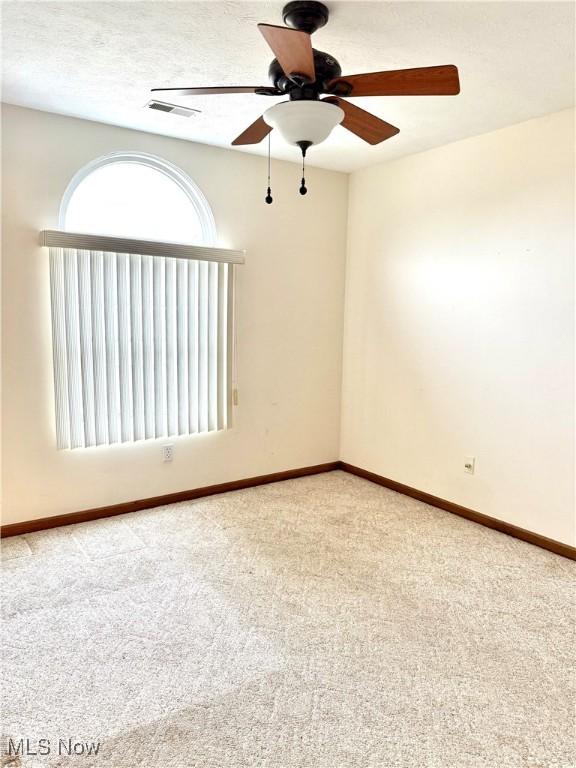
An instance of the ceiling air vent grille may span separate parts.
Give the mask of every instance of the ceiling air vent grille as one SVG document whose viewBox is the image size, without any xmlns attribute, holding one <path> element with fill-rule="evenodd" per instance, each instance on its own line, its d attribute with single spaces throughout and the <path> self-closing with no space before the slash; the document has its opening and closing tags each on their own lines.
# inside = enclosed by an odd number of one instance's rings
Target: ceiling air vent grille
<svg viewBox="0 0 576 768">
<path fill-rule="evenodd" d="M 185 107 L 155 100 L 147 102 L 146 107 L 153 110 L 164 112 L 187 118 L 194 116 L 200 113 L 200 110 Z"/>
</svg>

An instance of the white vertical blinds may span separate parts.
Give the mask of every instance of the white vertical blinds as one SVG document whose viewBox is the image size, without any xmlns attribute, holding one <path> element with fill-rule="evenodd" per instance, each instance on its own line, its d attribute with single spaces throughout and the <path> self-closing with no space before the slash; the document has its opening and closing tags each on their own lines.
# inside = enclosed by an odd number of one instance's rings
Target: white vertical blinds
<svg viewBox="0 0 576 768">
<path fill-rule="evenodd" d="M 59 448 L 75 448 L 225 429 L 230 425 L 232 348 L 232 264 L 136 253 L 123 253 L 50 246 L 50 257 L 57 438 Z"/>
</svg>

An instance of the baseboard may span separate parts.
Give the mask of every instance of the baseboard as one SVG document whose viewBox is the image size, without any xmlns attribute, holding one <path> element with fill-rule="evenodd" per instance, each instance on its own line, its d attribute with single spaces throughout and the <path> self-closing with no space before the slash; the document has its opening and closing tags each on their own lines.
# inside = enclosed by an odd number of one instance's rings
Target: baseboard
<svg viewBox="0 0 576 768">
<path fill-rule="evenodd" d="M 2 538 L 30 533 L 42 530 L 109 517 L 178 502 L 192 500 L 213 495 L 321 473 L 338 469 L 341 464 L 337 461 L 284 471 L 188 490 L 118 504 L 16 523 L 1 526 L 0 533 Z"/>
<path fill-rule="evenodd" d="M 495 518 L 438 497 L 341 461 L 338 465 L 340 469 L 368 480 L 392 490 L 472 521 L 547 550 L 570 559 L 576 560 L 576 548 Z"/>
<path fill-rule="evenodd" d="M 336 461 L 254 477 L 112 505 L 1 526 L 0 533 L 1 538 L 20 535 L 62 526 L 99 519 L 183 501 L 192 500 L 208 496 L 331 471 L 339 469 L 360 477 L 392 490 L 529 543 L 570 559 L 576 560 L 576 548 L 422 491 L 342 461 Z"/>
</svg>

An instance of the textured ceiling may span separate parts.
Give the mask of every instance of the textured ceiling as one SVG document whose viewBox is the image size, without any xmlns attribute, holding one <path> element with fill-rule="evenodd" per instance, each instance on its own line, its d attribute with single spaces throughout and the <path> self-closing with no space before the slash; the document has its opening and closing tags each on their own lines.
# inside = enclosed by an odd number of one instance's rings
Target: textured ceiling
<svg viewBox="0 0 576 768">
<path fill-rule="evenodd" d="M 271 54 L 255 25 L 260 21 L 281 25 L 282 3 L 260 2 L 3 2 L 3 101 L 224 147 L 270 105 L 282 99 L 245 95 L 180 98 L 173 101 L 203 110 L 199 116 L 188 119 L 143 109 L 150 87 L 229 84 L 265 85 Z M 355 103 L 400 127 L 401 134 L 373 148 L 338 126 L 326 142 L 308 152 L 311 165 L 347 171 L 423 150 L 571 106 L 574 101 L 574 4 L 567 2 L 332 2 L 330 23 L 314 35 L 314 46 L 336 55 L 345 73 L 454 63 L 459 67 L 463 93 L 456 97 L 399 97 L 354 99 Z M 296 161 L 297 151 L 273 135 L 273 156 Z M 261 146 L 239 150 L 264 153 L 265 141 Z"/>
</svg>

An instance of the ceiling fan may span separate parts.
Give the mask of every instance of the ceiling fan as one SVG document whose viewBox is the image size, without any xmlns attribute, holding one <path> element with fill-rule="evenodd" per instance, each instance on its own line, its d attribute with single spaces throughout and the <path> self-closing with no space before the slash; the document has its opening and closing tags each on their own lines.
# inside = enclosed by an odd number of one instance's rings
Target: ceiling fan
<svg viewBox="0 0 576 768">
<path fill-rule="evenodd" d="M 377 144 L 397 134 L 400 129 L 345 100 L 352 97 L 419 95 L 457 95 L 460 90 L 458 71 L 454 65 L 425 67 L 342 76 L 341 67 L 332 55 L 312 48 L 311 34 L 326 24 L 330 15 L 328 9 L 323 3 L 312 0 L 293 0 L 283 8 L 283 22 L 290 26 L 257 25 L 275 56 L 269 67 L 269 76 L 272 86 L 228 86 L 173 88 L 156 88 L 152 91 L 181 96 L 250 93 L 266 96 L 287 96 L 289 100 L 275 104 L 238 136 L 231 145 L 259 144 L 275 127 L 289 143 L 299 146 L 304 157 L 307 148 L 326 139 L 338 123 L 370 144 Z"/>
</svg>

